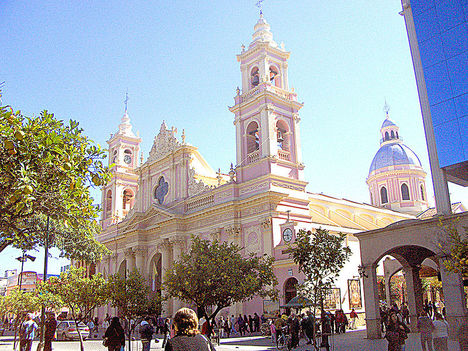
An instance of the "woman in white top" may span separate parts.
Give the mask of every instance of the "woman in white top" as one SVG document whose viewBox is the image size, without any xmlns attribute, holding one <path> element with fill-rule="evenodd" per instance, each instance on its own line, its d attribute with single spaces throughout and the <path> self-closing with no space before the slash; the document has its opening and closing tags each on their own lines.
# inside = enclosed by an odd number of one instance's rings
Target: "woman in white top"
<svg viewBox="0 0 468 351">
<path fill-rule="evenodd" d="M 435 328 L 432 334 L 433 341 L 434 347 L 436 351 L 448 351 L 447 341 L 448 337 L 448 323 L 445 321 L 440 313 L 436 313 L 435 316 L 436 319 L 432 322 Z"/>
</svg>

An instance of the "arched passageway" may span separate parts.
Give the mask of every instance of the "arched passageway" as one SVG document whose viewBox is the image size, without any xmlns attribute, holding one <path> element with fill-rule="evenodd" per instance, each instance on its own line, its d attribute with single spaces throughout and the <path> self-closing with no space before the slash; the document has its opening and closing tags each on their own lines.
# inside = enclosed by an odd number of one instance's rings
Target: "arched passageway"
<svg viewBox="0 0 468 351">
<path fill-rule="evenodd" d="M 423 295 L 420 274 L 423 261 L 429 259 L 434 262 L 439 270 L 446 311 L 446 318 L 449 325 L 449 335 L 455 337 L 461 325 L 468 324 L 468 313 L 466 305 L 466 299 L 463 288 L 463 280 L 460 274 L 448 272 L 445 268 L 444 261 L 448 258 L 437 245 L 441 242 L 447 242 L 447 233 L 443 231 L 439 225 L 439 217 L 425 220 L 410 220 L 398 222 L 383 228 L 355 234 L 358 238 L 360 243 L 367 330 L 367 337 L 371 339 L 381 338 L 379 295 L 376 270 L 377 265 L 382 258 L 389 255 L 395 258 L 401 264 L 406 283 L 406 290 L 408 306 L 410 313 L 410 326 L 412 330 L 416 331 L 417 314 L 423 310 Z M 457 216 L 459 230 L 463 230 L 463 226 L 468 226 L 468 212 L 451 216 L 442 219 L 442 223 L 452 222 Z"/>
</svg>

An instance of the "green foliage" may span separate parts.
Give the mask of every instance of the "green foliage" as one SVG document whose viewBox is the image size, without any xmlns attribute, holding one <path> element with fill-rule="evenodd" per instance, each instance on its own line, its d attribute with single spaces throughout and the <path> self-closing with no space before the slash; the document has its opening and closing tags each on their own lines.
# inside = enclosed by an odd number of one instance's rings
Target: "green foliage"
<svg viewBox="0 0 468 351">
<path fill-rule="evenodd" d="M 245 258 L 240 254 L 241 249 L 237 244 L 224 242 L 220 243 L 216 240 L 212 242 L 193 236 L 191 250 L 187 253 L 182 253 L 180 259 L 174 263 L 171 269 L 167 271 L 164 284 L 164 291 L 170 296 L 195 304 L 200 308 L 206 319 L 210 322 L 222 308 L 227 307 L 237 302 L 249 300 L 256 296 L 277 298 L 277 290 L 273 288 L 277 283 L 272 267 L 274 259 L 266 255 L 258 257 L 253 254 Z M 207 315 L 207 310 L 210 306 L 214 307 L 212 315 Z"/>
<path fill-rule="evenodd" d="M 64 306 L 68 307 L 74 319 L 78 321 L 82 321 L 90 316 L 94 309 L 107 303 L 108 297 L 107 282 L 100 273 L 96 274 L 91 277 L 87 277 L 84 268 L 76 268 L 72 266 L 68 271 L 61 273 L 59 277 L 51 277 L 46 281 L 38 285 L 37 291 L 42 294 L 49 293 L 59 298 Z"/>
<path fill-rule="evenodd" d="M 447 270 L 454 273 L 460 273 L 464 276 L 468 276 L 468 227 L 462 227 L 465 233 L 462 237 L 458 229 L 458 219 L 453 220 L 446 224 L 442 223 L 442 218 L 439 219 L 439 227 L 441 227 L 446 237 L 438 244 L 440 249 L 449 259 L 443 261 Z"/>
<path fill-rule="evenodd" d="M 100 273 L 96 274 L 91 277 L 86 277 L 86 273 L 84 268 L 76 268 L 72 266 L 68 271 L 64 272 L 58 277 L 51 277 L 46 281 L 38 285 L 37 289 L 38 293 L 44 295 L 49 294 L 55 298 L 59 299 L 62 304 L 68 308 L 75 323 L 79 335 L 80 343 L 80 347 L 82 351 L 84 350 L 84 345 L 78 326 L 79 323 L 90 317 L 94 309 L 107 303 L 108 297 L 107 282 Z"/>
<path fill-rule="evenodd" d="M 19 288 L 16 288 L 11 290 L 8 296 L 0 296 L 0 316 L 3 316 L 7 314 L 12 314 L 16 316 L 20 316 L 24 313 L 32 313 L 38 311 L 40 308 L 40 301 L 37 296 L 35 292 L 30 292 L 20 291 Z"/>
<path fill-rule="evenodd" d="M 345 246 L 346 235 L 341 233 L 336 235 L 330 234 L 328 230 L 322 229 L 317 229 L 315 233 L 303 230 L 299 230 L 296 240 L 289 248 L 289 254 L 295 263 L 299 265 L 299 270 L 305 274 L 306 278 L 305 282 L 299 287 L 302 294 L 310 298 L 315 303 L 322 302 L 326 290 L 332 287 L 335 280 L 351 255 L 351 250 Z"/>
<path fill-rule="evenodd" d="M 93 205 L 93 200 L 90 196 L 89 186 L 103 186 L 110 178 L 110 172 L 102 161 L 105 157 L 104 151 L 84 135 L 77 122 L 70 120 L 67 124 L 55 118 L 53 114 L 43 111 L 39 116 L 29 117 L 22 115 L 19 111 L 15 112 L 9 106 L 0 108 L 0 251 L 9 245 L 24 249 L 29 249 L 38 244 L 39 238 L 38 227 L 35 222 L 44 220 L 39 216 L 49 216 L 52 220 L 61 222 L 66 227 L 87 232 L 93 232 L 93 222 L 100 210 Z"/>
</svg>

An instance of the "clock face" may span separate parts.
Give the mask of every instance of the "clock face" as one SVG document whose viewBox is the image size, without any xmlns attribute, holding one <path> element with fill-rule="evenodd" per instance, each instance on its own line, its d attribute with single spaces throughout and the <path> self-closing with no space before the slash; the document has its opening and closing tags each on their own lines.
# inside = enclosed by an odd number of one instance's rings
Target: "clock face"
<svg viewBox="0 0 468 351">
<path fill-rule="evenodd" d="M 124 157 L 124 161 L 126 164 L 130 164 L 131 163 L 131 159 L 130 155 L 125 155 Z"/>
<path fill-rule="evenodd" d="M 283 232 L 283 239 L 285 242 L 289 242 L 291 241 L 293 236 L 293 232 L 291 228 L 286 228 Z"/>
</svg>

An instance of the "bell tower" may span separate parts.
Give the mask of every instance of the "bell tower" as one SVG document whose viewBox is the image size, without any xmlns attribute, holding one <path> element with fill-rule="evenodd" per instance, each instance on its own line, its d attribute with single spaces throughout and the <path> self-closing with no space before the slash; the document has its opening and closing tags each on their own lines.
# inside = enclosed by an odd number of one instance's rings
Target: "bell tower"
<svg viewBox="0 0 468 351">
<path fill-rule="evenodd" d="M 288 76 L 288 61 L 291 52 L 285 51 L 284 45 L 278 46 L 274 40 L 269 25 L 260 11 L 260 17 L 254 28 L 254 32 L 249 47 L 242 46 L 242 52 L 236 57 L 240 64 L 242 83 L 242 91 L 238 87 L 234 106 L 229 109 L 235 114 L 234 123 L 236 128 L 237 162 L 236 168 L 237 182 L 244 182 L 264 175 L 271 174 L 295 180 L 302 181 L 304 167 L 302 163 L 299 132 L 299 124 L 300 120 L 298 112 L 302 107 L 302 103 L 297 102 L 297 95 L 294 91 L 289 89 Z"/>
<path fill-rule="evenodd" d="M 141 138 L 133 133 L 127 109 L 128 93 L 125 100 L 125 111 L 120 123 L 118 133 L 112 134 L 107 142 L 109 146 L 109 164 L 111 172 L 113 176 L 110 182 L 103 188 L 102 195 L 102 213 L 101 217 L 103 228 L 121 221 L 133 207 L 138 187 L 138 177 L 136 170 L 139 165 L 138 156 L 140 152 L 140 148 Z"/>
</svg>

